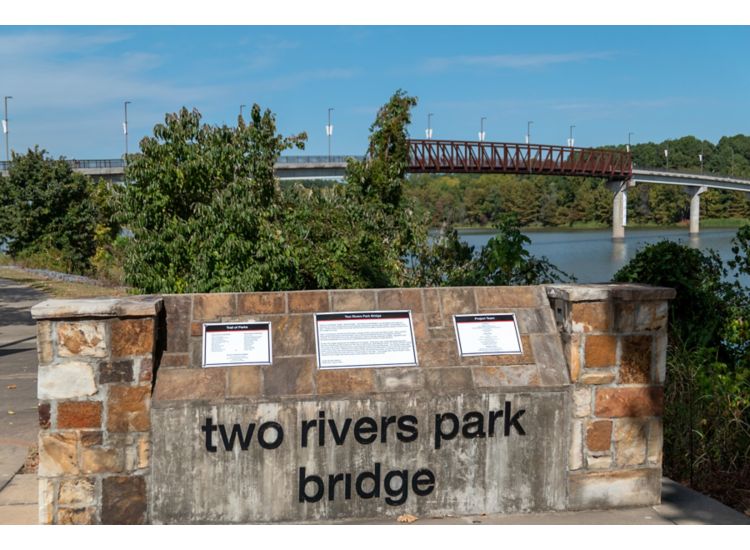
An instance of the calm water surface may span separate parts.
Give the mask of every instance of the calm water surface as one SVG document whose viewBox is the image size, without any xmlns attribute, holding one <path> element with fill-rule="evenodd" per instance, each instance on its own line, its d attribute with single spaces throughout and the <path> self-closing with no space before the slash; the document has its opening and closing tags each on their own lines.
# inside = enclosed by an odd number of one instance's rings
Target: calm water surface
<svg viewBox="0 0 750 550">
<path fill-rule="evenodd" d="M 690 239 L 687 229 L 626 229 L 625 242 L 614 244 L 611 240 L 611 230 L 545 231 L 524 233 L 532 241 L 528 248 L 531 254 L 538 257 L 545 256 L 559 268 L 567 273 L 575 276 L 580 283 L 609 282 L 616 271 L 626 264 L 643 245 L 658 242 L 665 239 L 680 242 L 695 248 L 716 250 L 724 261 L 732 258 L 731 241 L 737 230 L 732 228 L 702 229 L 699 237 Z M 495 230 L 460 230 L 459 234 L 462 240 L 478 248 L 482 246 L 495 234 Z M 750 281 L 743 277 L 743 282 L 747 285 Z"/>
</svg>

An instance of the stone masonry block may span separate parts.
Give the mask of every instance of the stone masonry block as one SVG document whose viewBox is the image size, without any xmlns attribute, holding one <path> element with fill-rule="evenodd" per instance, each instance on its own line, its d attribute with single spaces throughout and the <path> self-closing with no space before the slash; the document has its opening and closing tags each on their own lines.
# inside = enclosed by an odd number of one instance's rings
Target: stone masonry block
<svg viewBox="0 0 750 550">
<path fill-rule="evenodd" d="M 193 320 L 198 321 L 216 321 L 223 317 L 236 315 L 237 307 L 237 295 L 229 293 L 214 293 L 212 294 L 196 294 L 193 298 Z"/>
<path fill-rule="evenodd" d="M 460 367 L 456 368 L 429 369 L 424 371 L 425 381 L 426 387 L 432 391 L 442 394 L 469 390 L 473 390 L 474 386 L 471 369 L 467 368 Z"/>
<path fill-rule="evenodd" d="M 653 356 L 652 358 L 653 362 L 651 371 L 652 381 L 657 384 L 663 384 L 666 379 L 666 367 L 667 357 L 668 339 L 666 330 L 661 330 L 654 337 Z"/>
<path fill-rule="evenodd" d="M 188 367 L 190 363 L 190 355 L 187 353 L 163 353 L 161 359 L 159 367 Z"/>
<path fill-rule="evenodd" d="M 423 300 L 426 319 L 428 323 L 428 327 L 440 327 L 445 326 L 446 321 L 450 328 L 452 328 L 452 321 L 449 317 L 444 321 L 441 309 L 440 301 L 440 297 L 438 289 L 432 288 L 423 289 Z"/>
<path fill-rule="evenodd" d="M 586 445 L 589 451 L 610 451 L 612 435 L 612 420 L 604 420 L 602 421 L 597 421 L 589 422 L 586 431 Z"/>
<path fill-rule="evenodd" d="M 614 439 L 616 459 L 617 465 L 621 467 L 628 466 L 635 466 L 643 464 L 646 460 L 647 451 L 648 421 L 639 419 L 623 418 L 615 420 L 614 435 Z"/>
<path fill-rule="evenodd" d="M 411 310 L 413 315 L 424 311 L 422 299 L 422 291 L 419 289 L 389 289 L 378 291 L 378 308 L 384 310 Z"/>
<path fill-rule="evenodd" d="M 596 302 L 577 302 L 572 304 L 570 317 L 572 322 L 572 327 L 574 332 L 604 332 L 609 331 L 612 324 L 611 319 L 610 306 L 609 302 L 602 301 Z"/>
<path fill-rule="evenodd" d="M 590 416 L 592 411 L 592 395 L 593 391 L 587 387 L 579 387 L 573 390 L 573 409 L 575 417 L 580 418 Z"/>
<path fill-rule="evenodd" d="M 377 310 L 376 297 L 375 291 L 361 290 L 341 290 L 339 291 L 331 291 L 330 295 L 331 299 L 332 311 L 366 311 Z"/>
<path fill-rule="evenodd" d="M 316 379 L 317 391 L 319 395 L 340 394 L 350 394 L 369 393 L 375 391 L 375 381 L 373 369 L 361 368 L 353 368 L 349 369 L 333 369 L 317 370 L 316 374 Z"/>
<path fill-rule="evenodd" d="M 424 386 L 424 370 L 406 367 L 396 368 L 375 369 L 375 391 L 382 392 L 411 391 L 421 390 Z"/>
<path fill-rule="evenodd" d="M 271 314 L 282 314 L 286 312 L 286 295 L 282 292 L 264 292 L 260 293 L 254 293 L 240 294 L 238 298 L 238 307 L 237 311 L 238 315 Z"/>
<path fill-rule="evenodd" d="M 579 377 L 583 359 L 582 355 L 583 345 L 583 337 L 579 334 L 571 334 L 563 333 L 562 336 L 564 353 L 568 367 L 571 382 L 575 383 Z"/>
<path fill-rule="evenodd" d="M 57 328 L 58 356 L 63 357 L 103 357 L 107 356 L 106 322 L 96 321 L 76 321 L 72 322 L 57 322 Z"/>
<path fill-rule="evenodd" d="M 226 379 L 226 372 L 225 368 L 189 369 L 160 369 L 157 375 L 154 394 L 154 401 L 193 400 L 205 400 L 222 399 L 225 393 Z"/>
<path fill-rule="evenodd" d="M 92 507 L 86 507 L 84 508 L 59 508 L 57 515 L 57 524 L 62 525 L 90 525 L 96 523 L 96 509 Z"/>
<path fill-rule="evenodd" d="M 120 359 L 122 360 L 106 361 L 100 362 L 99 367 L 99 384 L 118 383 L 131 383 L 133 380 L 133 359 Z"/>
<path fill-rule="evenodd" d="M 584 372 L 579 381 L 581 384 L 592 385 L 602 385 L 611 384 L 615 379 L 615 372 Z"/>
<path fill-rule="evenodd" d="M 136 318 L 134 319 L 117 319 L 113 320 L 111 325 L 112 337 L 111 355 L 115 358 L 149 354 L 154 351 L 155 323 L 153 318 Z"/>
<path fill-rule="evenodd" d="M 573 473 L 569 477 L 569 509 L 601 509 L 615 507 L 651 506 L 660 502 L 661 488 L 661 470 L 657 468 L 609 472 Z"/>
<path fill-rule="evenodd" d="M 546 305 L 547 300 L 544 289 L 540 287 L 522 286 L 514 286 L 510 287 L 479 287 L 475 288 L 476 299 L 478 308 L 486 310 L 494 309 L 521 308 L 534 308 Z"/>
<path fill-rule="evenodd" d="M 87 478 L 66 479 L 61 481 L 59 491 L 58 504 L 69 506 L 90 506 L 95 504 L 95 480 L 92 478 Z"/>
<path fill-rule="evenodd" d="M 473 369 L 474 383 L 476 387 L 496 387 L 519 386 L 538 386 L 543 385 L 538 366 L 534 364 L 530 365 L 501 366 L 495 367 L 478 367 Z"/>
<path fill-rule="evenodd" d="M 652 351 L 652 337 L 649 335 L 627 335 L 622 337 L 622 349 L 620 371 L 620 384 L 649 384 L 651 377 Z"/>
<path fill-rule="evenodd" d="M 477 308 L 473 288 L 455 288 L 446 287 L 438 289 L 441 303 L 441 309 L 446 321 L 454 314 L 468 314 L 477 312 Z M 449 321 L 452 323 L 452 319 Z"/>
<path fill-rule="evenodd" d="M 300 291 L 298 292 L 290 292 L 287 294 L 288 304 L 288 309 L 289 313 L 302 313 L 325 312 L 329 311 L 329 302 L 328 291 Z"/>
<path fill-rule="evenodd" d="M 47 402 L 45 403 L 39 403 L 38 408 L 39 428 L 43 430 L 49 429 L 51 426 L 51 404 Z"/>
<path fill-rule="evenodd" d="M 311 355 L 315 355 L 314 317 L 311 315 L 292 315 L 283 317 L 272 323 L 273 354 L 275 362 L 277 357 L 281 357 Z"/>
<path fill-rule="evenodd" d="M 82 448 L 80 456 L 80 467 L 81 473 L 88 474 L 98 474 L 121 473 L 124 469 L 124 449 L 117 446 L 107 447 L 92 447 Z"/>
<path fill-rule="evenodd" d="M 68 475 L 75 475 L 79 473 L 77 462 L 77 453 L 78 433 L 72 432 L 45 433 L 41 433 L 39 437 L 39 464 L 38 475 L 41 477 L 52 477 Z"/>
<path fill-rule="evenodd" d="M 657 418 L 649 420 L 648 433 L 648 448 L 647 457 L 649 464 L 661 465 L 662 460 L 663 438 L 663 426 L 661 418 Z"/>
<path fill-rule="evenodd" d="M 40 365 L 48 364 L 54 359 L 53 339 L 53 326 L 51 321 L 46 321 L 42 320 L 37 322 L 37 340 L 38 360 Z"/>
<path fill-rule="evenodd" d="M 101 446 L 103 443 L 103 431 L 84 431 L 80 433 L 80 441 L 82 447 L 86 447 Z"/>
<path fill-rule="evenodd" d="M 96 385 L 93 364 L 75 361 L 62 362 L 38 367 L 38 398 L 42 400 L 47 399 L 70 399 L 87 397 L 96 394 L 98 390 Z"/>
<path fill-rule="evenodd" d="M 522 354 L 493 355 L 489 356 L 481 356 L 481 365 L 487 366 L 524 365 L 534 364 L 538 361 L 535 358 L 535 347 L 539 347 L 544 351 L 551 351 L 548 346 L 543 345 L 547 335 L 534 335 L 534 337 L 539 336 L 546 337 L 542 339 L 535 339 L 539 346 L 532 346 L 531 335 L 521 335 Z M 558 360 L 562 361 L 561 357 L 557 358 L 551 357 L 550 353 L 546 353 L 545 357 L 552 360 L 552 364 Z"/>
<path fill-rule="evenodd" d="M 612 335 L 586 335 L 584 356 L 585 360 L 585 367 L 590 368 L 611 367 L 616 365 L 617 337 Z"/>
<path fill-rule="evenodd" d="M 636 387 L 634 388 L 602 388 L 596 390 L 595 409 L 596 416 L 606 418 L 628 417 L 661 416 L 663 407 L 663 387 Z"/>
<path fill-rule="evenodd" d="M 445 340 L 431 340 L 427 341 L 423 340 L 417 340 L 417 356 L 419 366 L 427 368 L 440 367 L 457 366 L 459 361 L 455 339 Z"/>
<path fill-rule="evenodd" d="M 274 365 L 264 366 L 263 379 L 263 393 L 267 396 L 302 395 L 314 393 L 315 384 L 314 380 L 316 368 L 314 355 L 303 357 L 274 358 Z"/>
<path fill-rule="evenodd" d="M 102 422 L 102 403 L 98 401 L 66 401 L 58 404 L 57 411 L 57 429 L 100 429 Z"/>
<path fill-rule="evenodd" d="M 166 350 L 172 353 L 187 352 L 189 327 L 192 314 L 192 297 L 183 295 L 169 295 L 164 297 L 164 302 L 166 313 L 167 326 L 166 339 Z"/>
<path fill-rule="evenodd" d="M 115 476 L 102 479 L 102 499 L 101 520 L 103 524 L 144 524 L 146 520 L 146 485 L 145 478 L 141 476 Z"/>
<path fill-rule="evenodd" d="M 132 386 L 112 386 L 109 391 L 107 429 L 111 432 L 146 431 L 150 430 L 150 409 L 151 389 L 150 385 Z"/>
<path fill-rule="evenodd" d="M 55 497 L 57 493 L 56 484 L 53 480 L 42 478 L 40 477 L 38 481 L 38 504 L 39 508 L 38 515 L 38 522 L 42 525 L 48 525 L 53 523 L 54 519 L 54 507 Z"/>
<path fill-rule="evenodd" d="M 239 397 L 256 396 L 262 394 L 262 367 L 258 366 L 238 366 L 228 368 L 228 383 L 226 393 L 226 397 Z"/>
<path fill-rule="evenodd" d="M 572 471 L 578 470 L 583 467 L 582 431 L 583 422 L 580 420 L 574 420 L 571 424 L 571 436 L 568 461 L 568 469 Z"/>
</svg>

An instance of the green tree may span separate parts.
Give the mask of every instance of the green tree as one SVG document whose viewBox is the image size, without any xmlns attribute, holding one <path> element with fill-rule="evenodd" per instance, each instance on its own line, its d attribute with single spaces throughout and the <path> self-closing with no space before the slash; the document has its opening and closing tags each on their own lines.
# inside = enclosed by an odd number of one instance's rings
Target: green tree
<svg viewBox="0 0 750 550">
<path fill-rule="evenodd" d="M 94 186 L 90 178 L 74 172 L 64 159 L 52 160 L 45 151 L 36 147 L 23 155 L 13 153 L 7 177 L 0 178 L 0 240 L 7 245 L 8 254 L 38 267 L 46 267 L 70 272 L 83 273 L 87 271 L 96 248 L 95 235 L 98 214 L 93 200 Z"/>
</svg>

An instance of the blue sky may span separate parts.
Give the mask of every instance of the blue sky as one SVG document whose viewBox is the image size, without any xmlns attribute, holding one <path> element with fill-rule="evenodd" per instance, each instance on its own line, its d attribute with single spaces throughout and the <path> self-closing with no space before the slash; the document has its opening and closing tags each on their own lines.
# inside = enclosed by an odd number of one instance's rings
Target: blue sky
<svg viewBox="0 0 750 550">
<path fill-rule="evenodd" d="M 417 27 L 411 26 L 265 27 L 88 27 L 0 27 L 0 96 L 14 96 L 9 102 L 10 147 L 19 152 L 38 144 L 55 156 L 74 158 L 117 158 L 124 152 L 123 102 L 129 99 L 130 149 L 169 113 L 183 106 L 198 108 L 205 122 L 235 124 L 240 104 L 258 103 L 276 113 L 280 133 L 308 132 L 307 154 L 327 154 L 326 110 L 333 106 L 333 154 L 361 154 L 366 149 L 368 130 L 378 108 L 398 87 L 419 98 L 410 130 L 413 137 L 423 137 L 429 111 L 435 139 L 475 139 L 483 116 L 488 140 L 523 141 L 528 121 L 532 119 L 532 142 L 564 144 L 572 123 L 577 145 L 588 146 L 627 142 L 627 132 L 634 132 L 633 142 L 656 141 L 691 134 L 714 141 L 723 135 L 750 134 L 750 27 L 621 27 L 601 26 L 561 27 Z"/>
</svg>

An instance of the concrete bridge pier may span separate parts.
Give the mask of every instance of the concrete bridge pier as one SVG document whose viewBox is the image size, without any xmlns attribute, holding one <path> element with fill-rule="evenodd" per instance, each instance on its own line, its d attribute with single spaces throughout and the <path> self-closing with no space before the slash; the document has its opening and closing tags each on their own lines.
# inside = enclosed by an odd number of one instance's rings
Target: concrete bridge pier
<svg viewBox="0 0 750 550">
<path fill-rule="evenodd" d="M 694 186 L 684 187 L 684 191 L 691 196 L 690 207 L 690 213 L 689 234 L 692 236 L 697 236 L 700 231 L 700 195 L 707 190 L 707 186 L 702 186 L 698 187 Z"/>
<path fill-rule="evenodd" d="M 627 189 L 630 185 L 630 182 L 626 180 L 612 180 L 607 183 L 607 187 L 613 194 L 612 240 L 615 242 L 620 242 L 624 241 L 627 210 Z"/>
</svg>

